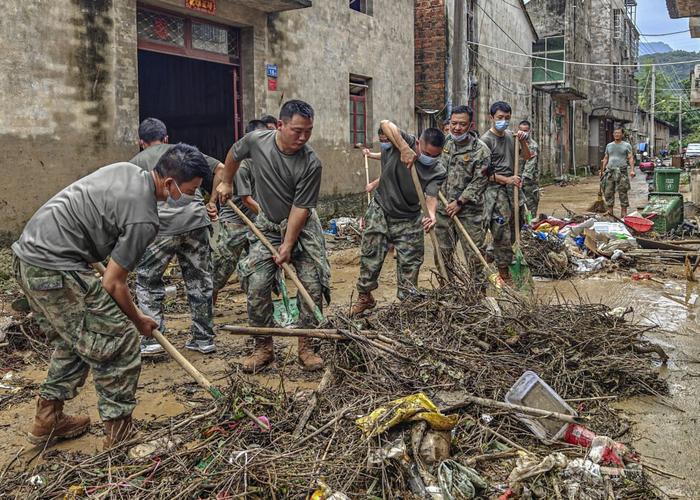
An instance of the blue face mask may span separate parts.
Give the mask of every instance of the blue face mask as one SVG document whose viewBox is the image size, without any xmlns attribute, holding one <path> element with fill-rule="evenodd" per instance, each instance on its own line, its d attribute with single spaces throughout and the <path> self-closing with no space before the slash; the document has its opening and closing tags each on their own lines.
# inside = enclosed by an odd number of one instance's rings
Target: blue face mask
<svg viewBox="0 0 700 500">
<path fill-rule="evenodd" d="M 438 161 L 439 157 L 431 157 L 423 153 L 421 153 L 418 158 L 418 162 L 425 166 L 433 166 Z"/>
<path fill-rule="evenodd" d="M 380 142 L 380 146 L 381 150 L 385 151 L 391 148 L 392 147 L 392 143 L 390 142 Z"/>
<path fill-rule="evenodd" d="M 166 201 L 169 207 L 174 208 L 180 208 L 184 207 L 188 205 L 194 201 L 195 197 L 194 195 L 186 194 L 182 192 L 177 183 L 173 181 L 180 195 L 179 199 L 174 199 L 168 192 L 168 197 Z"/>
<path fill-rule="evenodd" d="M 467 138 L 469 134 L 470 133 L 466 132 L 463 134 L 458 136 L 456 135 L 451 135 L 452 138 L 455 142 L 460 143 L 464 142 Z"/>
<path fill-rule="evenodd" d="M 509 120 L 496 120 L 494 124 L 494 128 L 498 131 L 504 131 L 508 128 L 509 124 Z"/>
</svg>

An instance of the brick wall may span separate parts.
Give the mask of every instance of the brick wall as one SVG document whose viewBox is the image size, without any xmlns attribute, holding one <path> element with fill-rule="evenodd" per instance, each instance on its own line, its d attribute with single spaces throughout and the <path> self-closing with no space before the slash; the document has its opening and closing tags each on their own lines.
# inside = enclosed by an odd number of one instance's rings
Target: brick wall
<svg viewBox="0 0 700 500">
<path fill-rule="evenodd" d="M 444 0 L 415 0 L 415 23 L 414 27 L 415 39 L 415 94 L 416 106 L 426 109 L 441 109 L 445 102 L 445 88 L 447 33 L 445 4 Z"/>
</svg>

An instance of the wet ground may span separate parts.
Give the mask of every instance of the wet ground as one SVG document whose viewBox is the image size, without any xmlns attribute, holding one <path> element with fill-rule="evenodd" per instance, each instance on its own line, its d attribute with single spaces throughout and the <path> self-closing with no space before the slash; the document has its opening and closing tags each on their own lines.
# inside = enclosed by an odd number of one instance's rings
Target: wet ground
<svg viewBox="0 0 700 500">
<path fill-rule="evenodd" d="M 671 385 L 671 396 L 666 398 L 637 398 L 618 402 L 616 406 L 633 420 L 632 437 L 635 447 L 649 463 L 678 477 L 654 477 L 655 481 L 669 496 L 677 498 L 700 498 L 700 451 L 697 442 L 700 401 L 700 330 L 698 320 L 700 287 L 684 281 L 661 279 L 662 283 L 650 281 L 634 283 L 628 274 L 599 274 L 566 281 L 536 282 L 536 293 L 545 300 L 580 299 L 633 307 L 635 320 L 662 325 L 666 332 L 654 332 L 649 336 L 665 348 L 671 359 L 667 366 L 658 367 Z M 193 384 L 174 362 L 165 357 L 144 362 L 139 388 L 139 403 L 134 416 L 142 422 L 167 418 L 200 404 L 207 396 Z M 0 413 L 0 475 L 8 463 L 17 456 L 13 467 L 31 468 L 41 460 L 36 449 L 30 449 L 23 437 L 33 417 L 33 389 L 44 377 L 45 365 L 28 356 L 28 365 L 13 374 L 13 384 L 26 387 Z M 218 352 L 209 356 L 183 351 L 184 355 L 216 384 L 225 385 L 229 376 L 238 376 L 238 362 L 248 351 L 247 340 L 221 331 L 217 340 Z M 308 374 L 298 369 L 293 340 L 277 341 L 277 361 L 271 370 L 254 378 L 270 386 L 284 385 L 286 391 L 314 389 L 319 375 Z M 548 186 L 543 189 L 540 211 L 559 216 L 567 214 L 561 204 L 576 212 L 583 212 L 595 200 L 598 190 L 597 179 L 588 179 L 577 184 L 564 186 Z M 333 252 L 331 256 L 333 279 L 333 308 L 348 309 L 358 272 L 359 254 L 357 247 Z M 78 439 L 58 444 L 59 448 L 91 452 L 99 449 L 102 437 L 95 405 L 96 398 L 90 378 L 81 394 L 67 405 L 70 412 L 88 412 L 94 423 L 90 433 Z M 245 300 L 237 284 L 232 282 L 222 291 L 216 324 L 246 324 Z M 394 300 L 396 275 L 393 260 L 388 256 L 376 297 L 380 303 Z M 187 313 L 168 314 L 168 336 L 176 346 L 184 345 L 189 318 Z M 646 195 L 644 180 L 638 177 L 633 183 L 632 208 L 643 205 Z M 421 275 L 421 285 L 430 286 L 430 267 L 424 266 Z M 426 262 L 432 262 L 432 253 L 427 245 Z M 3 311 L 7 311 L 8 304 L 0 304 Z"/>
</svg>

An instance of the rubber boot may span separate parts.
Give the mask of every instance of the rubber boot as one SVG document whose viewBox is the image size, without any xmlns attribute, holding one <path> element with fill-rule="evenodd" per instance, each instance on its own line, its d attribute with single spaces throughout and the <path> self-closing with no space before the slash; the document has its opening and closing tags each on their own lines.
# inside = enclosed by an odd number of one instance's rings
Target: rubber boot
<svg viewBox="0 0 700 500">
<path fill-rule="evenodd" d="M 298 358 L 300 363 L 305 371 L 317 371 L 323 367 L 323 359 L 314 352 L 311 340 L 307 338 L 299 337 L 298 340 Z"/>
<path fill-rule="evenodd" d="M 351 307 L 350 317 L 358 315 L 365 311 L 373 308 L 376 306 L 376 302 L 371 293 L 372 292 L 366 293 L 360 293 L 357 302 Z"/>
<path fill-rule="evenodd" d="M 103 450 L 107 450 L 120 443 L 129 439 L 134 436 L 135 430 L 131 415 L 129 415 L 116 419 L 104 421 L 105 435 L 103 442 Z"/>
<path fill-rule="evenodd" d="M 81 435 L 89 429 L 90 424 L 90 420 L 89 416 L 71 416 L 63 413 L 64 402 L 59 400 L 49 400 L 39 397 L 37 401 L 36 412 L 33 425 L 27 437 L 28 441 L 32 444 L 37 445 L 42 445 L 48 442 L 52 444 L 55 440 L 73 438 Z"/>
<path fill-rule="evenodd" d="M 255 337 L 255 345 L 253 353 L 242 360 L 242 370 L 246 373 L 255 373 L 274 361 L 274 345 L 272 337 Z"/>
</svg>

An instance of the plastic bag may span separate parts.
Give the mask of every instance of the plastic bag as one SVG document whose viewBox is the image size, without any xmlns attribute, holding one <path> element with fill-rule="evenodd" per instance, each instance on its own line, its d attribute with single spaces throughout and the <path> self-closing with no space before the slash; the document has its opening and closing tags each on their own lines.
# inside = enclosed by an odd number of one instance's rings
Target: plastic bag
<svg viewBox="0 0 700 500">
<path fill-rule="evenodd" d="M 386 405 L 376 409 L 366 416 L 357 419 L 356 424 L 367 436 L 378 435 L 398 424 L 407 422 L 426 421 L 432 430 L 450 431 L 455 427 L 458 421 L 458 415 L 451 415 L 447 416 L 440 413 L 436 405 L 423 393 L 419 393 L 392 401 Z"/>
</svg>

